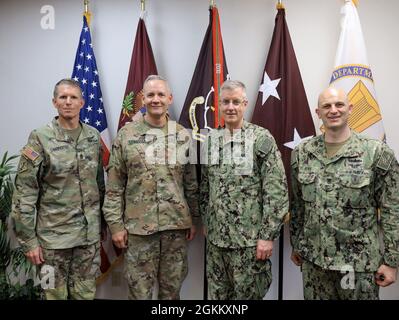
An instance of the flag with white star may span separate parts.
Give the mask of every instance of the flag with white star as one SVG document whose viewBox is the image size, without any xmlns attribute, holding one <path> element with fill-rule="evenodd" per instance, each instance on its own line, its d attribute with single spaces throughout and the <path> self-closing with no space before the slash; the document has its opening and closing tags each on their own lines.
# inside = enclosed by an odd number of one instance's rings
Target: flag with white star
<svg viewBox="0 0 399 320">
<path fill-rule="evenodd" d="M 79 82 L 86 103 L 80 112 L 80 120 L 85 123 L 97 129 L 101 135 L 101 141 L 103 149 L 103 164 L 105 168 L 108 165 L 111 141 L 108 129 L 106 115 L 100 86 L 99 75 L 94 54 L 90 31 L 87 20 L 85 15 L 83 18 L 83 26 L 80 37 L 73 68 L 72 77 L 75 81 Z M 106 272 L 110 267 L 109 252 L 106 252 L 101 241 L 101 263 L 100 267 L 102 274 L 107 274 Z"/>
<path fill-rule="evenodd" d="M 86 103 L 80 112 L 80 120 L 85 123 L 97 129 L 101 134 L 103 149 L 103 162 L 104 166 L 108 165 L 110 145 L 111 140 L 108 129 L 106 115 L 104 108 L 102 95 L 100 86 L 99 75 L 94 54 L 90 31 L 85 15 L 83 18 L 83 26 L 80 37 L 72 74 L 72 78 L 79 83 Z"/>
<path fill-rule="evenodd" d="M 261 126 L 269 130 L 274 137 L 281 153 L 285 168 L 288 182 L 290 182 L 290 160 L 291 152 L 299 143 L 305 139 L 315 135 L 315 130 L 300 72 L 285 17 L 285 10 L 282 5 L 278 10 L 275 20 L 275 26 L 269 51 L 259 90 L 258 96 L 254 110 L 252 122 Z"/>
</svg>

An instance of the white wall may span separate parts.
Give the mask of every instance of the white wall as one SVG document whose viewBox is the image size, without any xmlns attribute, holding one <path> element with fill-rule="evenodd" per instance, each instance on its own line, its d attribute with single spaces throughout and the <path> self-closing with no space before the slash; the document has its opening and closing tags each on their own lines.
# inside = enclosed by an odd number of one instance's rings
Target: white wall
<svg viewBox="0 0 399 320">
<path fill-rule="evenodd" d="M 0 154 L 7 150 L 14 155 L 24 145 L 31 130 L 48 122 L 55 112 L 51 104 L 52 87 L 58 80 L 71 74 L 82 23 L 83 1 L 39 0 L 0 0 Z M 147 0 L 146 8 L 148 12 L 146 23 L 156 59 L 159 73 L 170 80 L 175 100 L 171 113 L 177 117 L 180 113 L 191 79 L 208 22 L 208 0 Z M 99 70 L 104 101 L 111 133 L 114 138 L 120 111 L 140 9 L 139 0 L 92 0 L 89 5 L 93 15 L 91 28 L 95 53 Z M 251 118 L 253 108 L 251 104 L 255 101 L 273 31 L 276 0 L 216 0 L 219 10 L 227 63 L 230 75 L 246 83 L 251 107 L 247 109 L 246 118 Z M 318 93 L 328 85 L 332 69 L 339 35 L 340 9 L 343 0 L 282 0 L 286 7 L 287 20 L 310 105 L 313 113 Z M 377 95 L 383 115 L 388 141 L 398 155 L 399 149 L 398 131 L 395 126 L 399 113 L 396 109 L 396 83 L 399 67 L 397 34 L 399 30 L 399 2 L 394 0 L 360 0 L 359 13 L 368 50 L 369 60 L 374 76 Z M 183 287 L 183 299 L 202 299 L 202 240 L 198 239 L 190 247 L 190 274 Z M 300 299 L 302 295 L 300 271 L 288 260 L 290 250 L 286 237 L 284 272 L 284 298 L 289 299 Z M 40 10 L 43 5 L 52 5 L 55 9 L 55 30 L 42 30 L 40 24 L 42 16 Z M 382 290 L 382 298 L 399 299 L 399 284 Z M 125 292 L 121 289 L 112 296 L 110 288 L 101 288 L 100 297 L 121 298 Z M 275 299 L 277 295 L 277 263 L 274 263 L 275 278 L 267 298 Z"/>
</svg>

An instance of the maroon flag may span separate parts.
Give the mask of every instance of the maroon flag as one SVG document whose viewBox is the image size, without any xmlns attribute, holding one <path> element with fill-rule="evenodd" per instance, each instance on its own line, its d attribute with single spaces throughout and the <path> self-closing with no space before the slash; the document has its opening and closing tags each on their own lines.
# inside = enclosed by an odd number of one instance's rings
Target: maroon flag
<svg viewBox="0 0 399 320">
<path fill-rule="evenodd" d="M 210 20 L 200 52 L 191 83 L 180 116 L 179 123 L 185 127 L 193 130 L 193 138 L 202 142 L 205 137 L 199 131 L 202 129 L 211 129 L 219 126 L 223 126 L 223 120 L 220 113 L 218 105 L 218 97 L 220 88 L 227 76 L 227 67 L 225 63 L 225 58 L 222 39 L 218 9 L 214 5 L 209 8 L 210 14 Z"/>
<path fill-rule="evenodd" d="M 118 130 L 125 125 L 126 122 L 132 121 L 134 115 L 139 112 L 143 112 L 142 97 L 142 91 L 143 83 L 147 76 L 153 74 L 157 74 L 157 70 L 149 38 L 147 32 L 144 20 L 140 17 L 137 28 L 135 40 L 133 49 L 127 82 L 118 125 Z M 122 260 L 121 249 L 118 248 L 110 243 L 108 243 L 107 251 L 101 246 L 101 265 L 100 267 L 102 274 L 97 280 L 97 284 L 105 280 L 114 267 L 120 264 Z M 111 239 L 110 235 L 107 239 Z M 113 259 L 112 257 L 117 257 Z"/>
<path fill-rule="evenodd" d="M 304 139 L 315 135 L 315 130 L 302 80 L 285 18 L 285 11 L 283 5 L 279 4 L 277 6 L 278 11 L 275 20 L 275 26 L 269 51 L 259 90 L 259 92 L 252 119 L 252 122 L 268 129 L 274 137 L 281 153 L 287 177 L 288 184 L 290 190 L 290 159 L 292 149 Z M 283 226 L 279 240 L 279 265 L 278 288 L 278 299 L 281 300 L 283 295 L 283 268 L 284 228 Z"/>
<path fill-rule="evenodd" d="M 118 131 L 127 122 L 132 121 L 132 117 L 139 111 L 142 111 L 142 89 L 144 80 L 150 75 L 158 73 L 151 45 L 143 18 L 140 18 L 138 23 L 134 45 L 131 60 L 127 83 L 118 126 Z"/>
<path fill-rule="evenodd" d="M 285 11 L 283 6 L 279 6 L 275 21 L 275 26 L 271 43 L 253 115 L 252 122 L 268 129 L 274 137 L 281 153 L 288 179 L 290 182 L 290 158 L 292 149 L 304 139 L 315 135 L 315 130 L 302 80 L 285 18 Z"/>
</svg>

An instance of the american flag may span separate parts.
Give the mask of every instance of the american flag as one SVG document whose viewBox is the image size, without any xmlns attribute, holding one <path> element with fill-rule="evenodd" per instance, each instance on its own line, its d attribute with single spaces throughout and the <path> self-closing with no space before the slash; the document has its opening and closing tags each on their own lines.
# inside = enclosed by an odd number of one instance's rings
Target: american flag
<svg viewBox="0 0 399 320">
<path fill-rule="evenodd" d="M 80 112 L 80 120 L 85 123 L 97 129 L 101 134 L 103 149 L 103 163 L 105 167 L 108 164 L 110 147 L 111 141 L 108 129 L 107 122 L 100 85 L 99 75 L 94 54 L 90 31 L 87 21 L 86 16 L 83 16 L 83 26 L 80 37 L 74 65 L 73 69 L 72 78 L 79 83 L 82 90 L 85 101 L 85 105 Z"/>
<path fill-rule="evenodd" d="M 85 123 L 97 129 L 101 135 L 101 141 L 103 149 L 103 164 L 105 168 L 108 165 L 111 141 L 109 132 L 107 122 L 100 85 L 99 75 L 94 54 L 90 31 L 87 21 L 86 16 L 83 16 L 83 25 L 73 68 L 72 77 L 75 81 L 79 82 L 86 103 L 80 112 L 80 120 Z M 110 259 L 101 241 L 101 264 L 100 268 L 103 276 L 109 268 L 110 264 Z"/>
</svg>

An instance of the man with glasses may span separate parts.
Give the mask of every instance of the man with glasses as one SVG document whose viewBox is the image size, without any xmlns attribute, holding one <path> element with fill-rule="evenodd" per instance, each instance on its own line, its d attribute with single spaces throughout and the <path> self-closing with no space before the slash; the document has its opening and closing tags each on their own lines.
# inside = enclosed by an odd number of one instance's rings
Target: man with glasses
<svg viewBox="0 0 399 320">
<path fill-rule="evenodd" d="M 288 210 L 287 184 L 282 160 L 274 139 L 266 129 L 247 122 L 243 118 L 248 103 L 245 85 L 238 81 L 227 80 L 221 87 L 220 98 L 221 110 L 226 127 L 213 130 L 208 136 L 201 153 L 201 210 L 207 242 L 207 275 L 210 299 L 263 299 L 272 281 L 270 258 L 273 250 L 273 241 L 278 238 L 283 219 Z"/>
</svg>

